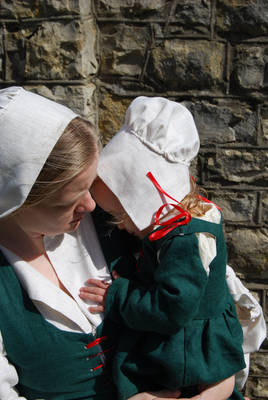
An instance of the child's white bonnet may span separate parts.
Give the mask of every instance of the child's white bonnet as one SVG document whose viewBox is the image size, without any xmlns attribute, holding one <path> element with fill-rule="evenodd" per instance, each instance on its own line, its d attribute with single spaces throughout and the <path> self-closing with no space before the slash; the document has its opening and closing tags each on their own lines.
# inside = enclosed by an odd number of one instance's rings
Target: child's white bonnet
<svg viewBox="0 0 268 400">
<path fill-rule="evenodd" d="M 57 141 L 70 121 L 76 117 L 77 115 L 65 106 L 56 103 L 41 96 L 25 90 L 21 87 L 8 87 L 10 88 L 0 90 L 0 146 L 1 150 L 0 163 L 0 218 L 6 216 L 20 207 L 25 201 L 45 162 Z"/>
<path fill-rule="evenodd" d="M 159 97 L 140 97 L 135 99 L 130 105 L 126 113 L 124 124 L 120 131 L 114 136 L 101 152 L 98 169 L 98 175 L 118 198 L 125 210 L 138 228 L 142 230 L 152 223 L 154 214 L 162 204 L 170 200 L 161 195 L 146 175 L 150 170 L 163 190 L 180 202 L 190 191 L 189 165 L 192 159 L 197 155 L 200 143 L 198 133 L 191 113 L 181 104 Z"/>
</svg>

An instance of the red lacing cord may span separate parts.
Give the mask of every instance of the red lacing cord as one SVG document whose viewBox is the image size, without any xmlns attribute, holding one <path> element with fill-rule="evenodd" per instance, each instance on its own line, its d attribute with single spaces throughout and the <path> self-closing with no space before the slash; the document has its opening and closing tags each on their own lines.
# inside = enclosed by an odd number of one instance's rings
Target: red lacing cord
<svg viewBox="0 0 268 400">
<path fill-rule="evenodd" d="M 88 349 L 96 345 L 97 345 L 103 341 L 107 339 L 107 336 L 104 336 L 100 337 L 96 339 L 92 342 L 86 345 L 87 350 Z"/>
</svg>

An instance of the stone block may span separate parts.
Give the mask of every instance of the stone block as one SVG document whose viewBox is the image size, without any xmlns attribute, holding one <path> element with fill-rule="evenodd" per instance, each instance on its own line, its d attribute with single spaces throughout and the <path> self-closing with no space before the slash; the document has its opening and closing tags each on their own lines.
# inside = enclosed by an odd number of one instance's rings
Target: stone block
<svg viewBox="0 0 268 400">
<path fill-rule="evenodd" d="M 144 63 L 145 53 L 149 38 L 148 28 L 121 24 L 114 26 L 114 24 L 106 24 L 101 27 L 101 36 L 100 41 L 101 55 L 100 72 L 104 75 L 112 75 L 135 76 L 140 75 Z"/>
<path fill-rule="evenodd" d="M 206 170 L 208 182 L 225 182 L 225 184 L 243 183 L 250 184 L 254 183 L 255 185 L 259 184 L 261 186 L 265 185 L 268 174 L 268 153 L 259 151 L 254 149 L 250 150 L 226 149 L 219 149 L 215 155 L 206 157 Z"/>
<path fill-rule="evenodd" d="M 28 0 L 17 0 L 15 2 L 8 0 L 1 0 L 0 17 L 4 18 L 13 19 L 38 18 L 46 18 L 55 16 L 78 15 L 90 15 L 91 11 L 91 0 L 45 0 L 47 1 L 39 0 L 31 0 L 30 5 Z"/>
<path fill-rule="evenodd" d="M 267 35 L 268 31 L 268 20 L 267 16 L 268 12 L 268 4 L 266 0 L 218 0 L 217 5 L 216 28 L 218 33 L 227 36 L 232 36 L 236 33 L 241 38 L 255 37 L 258 36 Z"/>
<path fill-rule="evenodd" d="M 179 90 L 187 90 L 191 89 L 195 90 L 221 88 L 225 85 L 223 77 L 224 73 L 225 53 L 225 47 L 224 43 L 204 41 L 186 41 L 174 39 L 164 41 L 159 45 L 152 49 L 148 65 L 146 77 L 146 82 L 150 82 L 160 90 L 170 90 L 174 91 Z"/>
<path fill-rule="evenodd" d="M 146 19 L 155 17 L 160 18 L 166 17 L 168 15 L 170 8 L 171 3 L 164 0 L 97 0 L 96 5 L 97 17 L 116 17 Z"/>
<path fill-rule="evenodd" d="M 137 77 L 141 74 L 142 70 L 142 64 L 144 60 L 144 52 L 137 50 L 133 50 L 125 52 L 119 51 L 113 51 L 101 59 L 101 73 L 108 75 L 133 76 Z"/>
<path fill-rule="evenodd" d="M 237 90 L 241 89 L 246 90 L 261 90 L 268 86 L 268 83 L 265 79 L 265 74 L 267 73 L 268 61 L 268 46 L 262 46 L 264 47 L 253 45 L 255 46 L 238 45 L 235 49 L 235 53 L 233 65 L 233 70 L 231 80 L 231 90 Z"/>
<path fill-rule="evenodd" d="M 257 195 L 254 193 L 235 193 L 223 191 L 225 192 L 211 196 L 211 200 L 215 203 L 222 208 L 224 221 L 226 224 L 231 223 L 231 224 L 238 223 L 253 223 L 256 214 L 257 202 Z"/>
<path fill-rule="evenodd" d="M 268 269 L 267 255 L 268 253 L 268 230 L 264 229 L 260 230 L 242 229 L 237 229 L 230 233 L 231 232 L 226 233 L 226 237 L 228 248 L 228 264 L 235 266 L 236 270 L 243 273 L 257 276 L 260 278 L 267 275 Z"/>
<path fill-rule="evenodd" d="M 217 144 L 238 143 L 247 143 L 256 144 L 257 126 L 257 113 L 252 107 L 245 103 L 241 103 L 237 101 L 227 101 L 219 99 L 211 103 L 205 101 L 185 102 L 185 104 L 193 114 L 200 137 L 201 143 L 203 145 L 207 145 L 213 143 Z"/>
<path fill-rule="evenodd" d="M 42 80 L 46 79 L 51 80 L 73 80 L 86 78 L 97 71 L 97 63 L 95 55 L 95 47 L 96 33 L 93 21 L 89 20 L 72 20 L 74 21 L 44 22 L 21 28 L 19 25 L 17 31 L 10 32 L 7 36 L 7 46 L 9 79 Z"/>
<path fill-rule="evenodd" d="M 93 84 L 89 84 L 86 86 L 63 86 L 57 85 L 49 87 L 43 85 L 33 86 L 24 86 L 25 88 L 48 98 L 61 104 L 65 105 L 81 116 L 89 120 L 97 126 L 97 111 L 96 104 L 94 96 L 95 92 L 95 87 Z"/>
<path fill-rule="evenodd" d="M 191 31 L 194 31 L 205 34 L 206 33 L 208 34 L 210 29 L 211 7 L 211 2 L 208 0 L 180 0 L 177 4 L 173 15 L 170 20 L 170 23 L 168 31 L 173 34 L 178 33 L 183 33 Z"/>
<path fill-rule="evenodd" d="M 99 105 L 99 126 L 100 134 L 102 138 L 104 144 L 106 144 L 111 138 L 121 127 L 123 125 L 125 113 L 132 99 L 123 98 L 117 97 L 107 93 L 102 93 Z"/>
</svg>

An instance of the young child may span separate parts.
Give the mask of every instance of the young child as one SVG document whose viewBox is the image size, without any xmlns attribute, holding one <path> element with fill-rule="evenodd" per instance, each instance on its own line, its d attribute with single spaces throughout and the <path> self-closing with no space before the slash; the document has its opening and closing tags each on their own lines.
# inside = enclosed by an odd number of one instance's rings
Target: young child
<svg viewBox="0 0 268 400">
<path fill-rule="evenodd" d="M 101 311 L 104 307 L 107 316 L 125 327 L 121 333 L 114 364 L 114 379 L 121 399 L 125 399 L 139 392 L 164 388 L 174 390 L 197 386 L 203 400 L 218 399 L 244 399 L 235 388 L 233 375 L 245 367 L 242 347 L 243 335 L 236 313 L 234 304 L 226 283 L 226 250 L 222 227 L 221 214 L 217 207 L 194 191 L 189 174 L 189 164 L 199 151 L 199 138 L 191 113 L 182 105 L 160 97 L 153 98 L 139 97 L 133 101 L 127 111 L 124 126 L 113 138 L 101 153 L 98 171 L 99 178 L 94 185 L 93 194 L 98 204 L 115 218 L 119 229 L 124 229 L 142 239 L 141 253 L 133 266 L 127 266 L 128 273 L 119 265 L 114 275 L 115 279 L 111 286 L 93 279 L 87 282 L 97 286 L 81 290 L 81 297 L 90 298 L 101 304 L 94 311 Z"/>
</svg>

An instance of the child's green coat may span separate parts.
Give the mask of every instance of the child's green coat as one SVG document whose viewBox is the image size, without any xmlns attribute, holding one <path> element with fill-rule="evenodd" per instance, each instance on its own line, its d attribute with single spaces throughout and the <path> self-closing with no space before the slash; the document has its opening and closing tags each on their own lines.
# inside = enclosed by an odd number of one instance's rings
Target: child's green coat
<svg viewBox="0 0 268 400">
<path fill-rule="evenodd" d="M 234 304 L 225 280 L 226 260 L 226 250 L 221 224 L 216 224 L 193 218 L 188 225 L 176 228 L 163 238 L 152 243 L 147 236 L 142 243 L 142 253 L 134 267 L 135 271 L 130 280 L 122 278 L 115 280 L 109 290 L 106 299 L 106 316 L 125 327 L 121 329 L 119 343 L 114 364 L 114 378 L 122 398 L 127 398 L 135 393 L 148 389 L 151 382 L 151 389 L 163 388 L 174 389 L 204 383 L 216 382 L 232 375 L 245 367 L 242 346 L 242 329 L 237 318 Z M 217 244 L 217 255 L 211 263 L 209 277 L 205 272 L 200 257 L 196 232 L 207 232 L 215 236 Z M 125 265 L 121 265 L 121 271 Z"/>
</svg>

